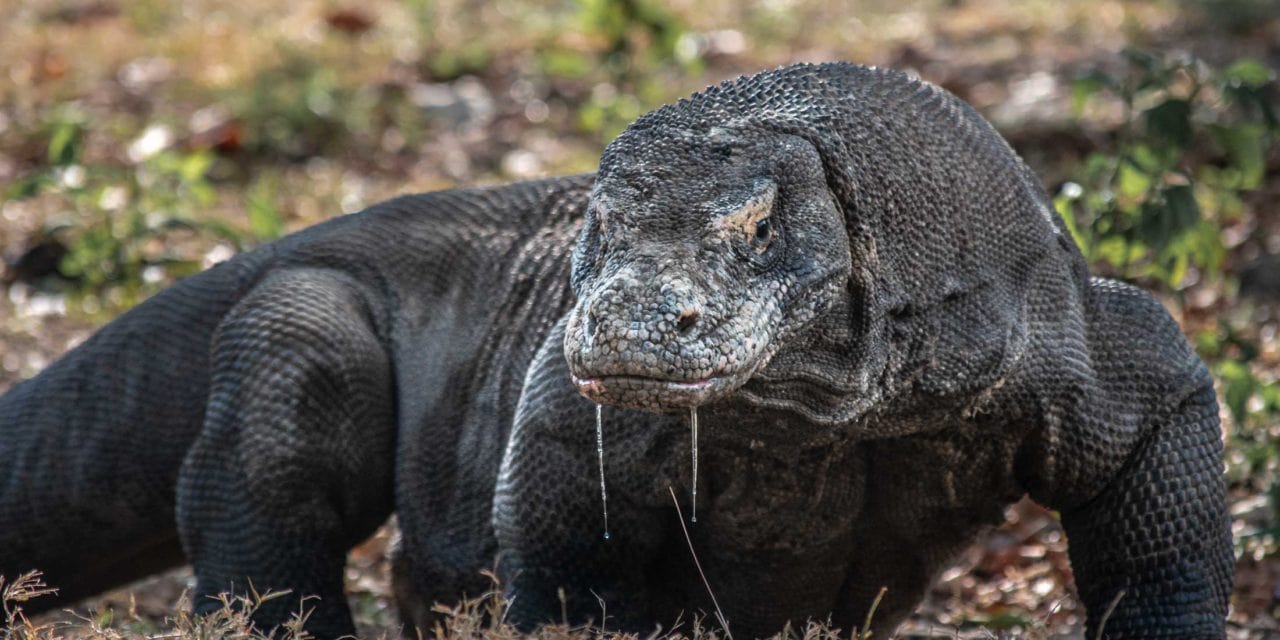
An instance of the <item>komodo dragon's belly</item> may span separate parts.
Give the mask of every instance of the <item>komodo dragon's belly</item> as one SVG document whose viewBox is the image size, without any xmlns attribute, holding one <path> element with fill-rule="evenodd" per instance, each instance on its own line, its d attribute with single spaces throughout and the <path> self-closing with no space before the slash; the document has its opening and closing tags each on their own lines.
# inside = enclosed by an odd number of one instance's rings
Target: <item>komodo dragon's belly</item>
<svg viewBox="0 0 1280 640">
<path fill-rule="evenodd" d="M 777 457 L 760 451 L 722 452 L 712 442 L 704 443 L 700 464 L 698 522 L 689 523 L 690 512 L 684 512 L 691 541 L 680 535 L 670 537 L 653 590 L 656 619 L 673 620 L 682 612 L 689 615 L 691 604 L 709 614 L 715 610 L 690 555 L 689 541 L 732 628 L 778 628 L 788 619 L 827 618 L 845 579 L 848 560 L 855 547 L 850 534 L 861 511 L 865 484 L 865 465 L 861 452 L 851 446 L 836 450 L 827 449 Z M 688 468 L 671 484 L 689 487 Z"/>
<path fill-rule="evenodd" d="M 726 618 L 744 628 L 777 628 L 788 621 L 801 622 L 807 617 L 825 620 L 849 605 L 845 600 L 863 598 L 885 586 L 894 596 L 885 599 L 882 621 L 889 622 L 909 613 L 937 573 L 985 527 L 1003 520 L 1002 508 L 1019 497 L 1000 439 L 979 440 L 960 433 L 845 444 L 786 456 L 717 454 L 714 449 L 704 454 L 698 523 L 688 523 L 691 542 Z M 671 597 L 657 600 L 660 619 L 682 611 L 689 612 L 689 602 L 703 603 L 705 612 L 715 611 L 692 561 L 688 544 L 681 536 L 668 546 L 662 579 Z M 683 592 L 669 591 L 671 584 L 686 585 Z"/>
</svg>

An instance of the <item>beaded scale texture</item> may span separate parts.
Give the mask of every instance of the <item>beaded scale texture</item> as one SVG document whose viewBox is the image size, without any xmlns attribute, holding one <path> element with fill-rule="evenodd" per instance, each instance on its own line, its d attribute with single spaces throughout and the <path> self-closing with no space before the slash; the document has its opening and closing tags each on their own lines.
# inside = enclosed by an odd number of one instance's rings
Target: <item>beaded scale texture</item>
<svg viewBox="0 0 1280 640">
<path fill-rule="evenodd" d="M 189 559 L 198 577 L 196 609 L 216 608 L 206 595 L 247 586 L 318 595 L 307 629 L 324 638 L 354 631 L 341 589 L 345 552 L 395 512 L 403 530 L 394 579 L 406 615 L 428 626 L 428 605 L 486 591 L 482 570 L 497 565 L 518 625 L 595 619 L 606 602 L 610 629 L 645 631 L 712 604 L 690 558 L 669 488 L 692 507 L 691 418 L 698 419 L 697 521 L 688 533 L 734 634 L 774 634 L 788 621 L 829 617 L 846 631 L 860 624 L 881 586 L 889 588 L 874 617 L 876 632 L 888 637 L 948 561 L 1024 494 L 1060 512 L 1091 638 L 1110 605 L 1105 638 L 1222 638 L 1232 565 L 1217 409 L 1211 378 L 1157 300 L 1132 286 L 1092 277 L 1036 179 L 989 124 L 956 97 L 899 73 L 845 64 L 792 66 L 733 80 L 641 117 L 605 149 L 598 174 L 402 197 L 301 232 L 185 280 L 116 320 L 39 375 L 0 397 L 0 509 L 0 575 L 39 567 L 62 592 L 30 604 L 54 607 Z M 255 616 L 267 627 L 287 619 L 297 601 L 269 601 Z M 601 536 L 605 476 L 610 537 Z"/>
</svg>

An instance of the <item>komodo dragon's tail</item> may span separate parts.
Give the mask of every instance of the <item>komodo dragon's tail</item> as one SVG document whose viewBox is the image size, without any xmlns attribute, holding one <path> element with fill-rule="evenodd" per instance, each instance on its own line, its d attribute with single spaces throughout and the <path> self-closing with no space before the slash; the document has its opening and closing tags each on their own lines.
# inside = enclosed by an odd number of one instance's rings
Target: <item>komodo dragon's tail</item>
<svg viewBox="0 0 1280 640">
<path fill-rule="evenodd" d="M 181 282 L 120 317 L 32 379 L 21 382 L 0 398 L 0 574 L 8 580 L 37 568 L 58 594 L 39 598 L 23 605 L 28 613 L 54 608 L 182 562 L 182 556 L 174 520 L 175 482 L 186 451 L 201 427 L 209 382 L 209 344 L 219 321 L 254 281 L 268 255 L 253 252 Z"/>
</svg>

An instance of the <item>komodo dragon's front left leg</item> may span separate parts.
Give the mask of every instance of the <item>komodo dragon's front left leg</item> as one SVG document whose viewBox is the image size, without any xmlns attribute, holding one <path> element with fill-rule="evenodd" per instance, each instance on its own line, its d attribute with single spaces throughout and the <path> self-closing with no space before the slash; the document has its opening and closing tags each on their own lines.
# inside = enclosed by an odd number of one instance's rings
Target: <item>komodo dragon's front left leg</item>
<svg viewBox="0 0 1280 640">
<path fill-rule="evenodd" d="M 1068 393 L 1034 445 L 1035 455 L 1023 459 L 1024 469 L 1036 468 L 1040 484 L 1032 480 L 1032 497 L 1061 512 L 1078 591 L 1088 611 L 1088 638 L 1222 638 L 1232 577 L 1230 522 L 1225 507 L 1221 434 L 1213 382 L 1159 302 L 1135 288 L 1104 280 L 1092 281 L 1088 307 L 1089 355 L 1095 385 Z"/>
<path fill-rule="evenodd" d="M 1062 514 L 1077 586 L 1088 612 L 1088 637 L 1121 638 L 1171 638 L 1202 639 L 1223 637 L 1232 566 L 1229 520 L 1223 508 L 1222 449 L 1217 430 L 1217 407 L 1211 386 L 1207 386 L 1162 418 L 1108 487 L 1095 500 Z"/>
<path fill-rule="evenodd" d="M 319 637 L 334 637 L 355 632 L 343 593 L 343 569 L 348 548 L 370 534 L 391 513 L 394 424 L 389 360 L 372 322 L 368 299 L 347 275 L 327 270 L 281 270 L 262 281 L 225 319 L 214 338 L 212 384 L 204 429 L 185 461 L 178 487 L 178 522 L 184 546 L 199 576 L 195 608 L 201 614 L 221 606 L 212 596 L 228 590 L 243 594 L 249 591 L 290 590 L 290 595 L 267 602 L 253 616 L 264 630 L 287 621 L 299 608 L 299 597 L 318 596 L 301 604 L 312 611 L 306 629 Z"/>
</svg>

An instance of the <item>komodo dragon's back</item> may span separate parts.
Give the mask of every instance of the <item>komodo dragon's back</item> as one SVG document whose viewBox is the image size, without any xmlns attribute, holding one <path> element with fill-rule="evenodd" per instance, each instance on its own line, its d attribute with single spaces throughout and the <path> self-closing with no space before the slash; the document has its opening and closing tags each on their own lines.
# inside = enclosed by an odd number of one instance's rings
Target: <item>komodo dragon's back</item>
<svg viewBox="0 0 1280 640">
<path fill-rule="evenodd" d="M 31 601 L 28 609 L 37 610 L 71 602 L 105 588 L 181 562 L 181 550 L 173 523 L 174 488 L 181 458 L 201 426 L 209 383 L 208 348 L 217 323 L 254 279 L 269 254 L 258 252 L 230 261 L 169 288 L 116 320 L 35 377 L 18 384 L 0 398 L 0 522 L 0 575 L 8 576 L 38 568 L 59 594 Z"/>
<path fill-rule="evenodd" d="M 0 574 L 7 579 L 37 568 L 58 592 L 23 604 L 28 614 L 58 607 L 185 561 L 176 520 L 176 497 L 181 467 L 204 428 L 212 384 L 213 351 L 228 319 L 271 274 L 297 267 L 335 273 L 363 284 L 378 300 L 405 299 L 382 289 L 378 280 L 395 276 L 406 291 L 453 287 L 469 271 L 466 265 L 487 264 L 499 270 L 511 243 L 539 229 L 552 211 L 545 201 L 566 185 L 579 190 L 588 176 L 404 196 L 321 224 L 244 254 L 176 284 L 116 319 L 35 377 L 17 384 L 0 398 Z"/>
</svg>

